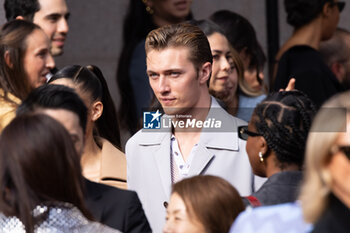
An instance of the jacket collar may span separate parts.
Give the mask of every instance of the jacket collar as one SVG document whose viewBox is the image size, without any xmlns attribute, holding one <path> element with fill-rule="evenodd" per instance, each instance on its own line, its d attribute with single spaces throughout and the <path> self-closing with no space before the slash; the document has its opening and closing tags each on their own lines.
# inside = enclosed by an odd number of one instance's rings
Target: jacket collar
<svg viewBox="0 0 350 233">
<path fill-rule="evenodd" d="M 206 120 L 213 119 L 223 122 L 221 129 L 217 129 L 209 130 L 205 129 L 201 132 L 200 141 L 199 143 L 204 145 L 208 148 L 217 149 L 238 150 L 239 148 L 238 127 L 237 120 L 230 115 L 220 106 L 215 98 L 211 96 L 211 105 Z M 160 145 L 164 141 L 170 141 L 171 129 L 169 128 L 168 130 L 160 132 L 153 131 L 151 132 L 143 132 L 143 133 L 152 135 L 148 137 L 141 137 L 140 140 L 139 145 L 149 146 L 156 145 Z M 165 138 L 169 138 L 169 140 L 164 140 Z"/>
</svg>

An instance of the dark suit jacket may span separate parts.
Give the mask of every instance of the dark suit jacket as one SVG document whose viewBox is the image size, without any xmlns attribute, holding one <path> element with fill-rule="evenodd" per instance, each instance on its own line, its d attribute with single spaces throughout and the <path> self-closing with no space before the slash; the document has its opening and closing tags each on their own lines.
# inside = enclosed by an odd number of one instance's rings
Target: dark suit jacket
<svg viewBox="0 0 350 233">
<path fill-rule="evenodd" d="M 86 191 L 85 200 L 88 208 L 96 220 L 106 225 L 126 233 L 143 233 L 152 232 L 139 199 L 135 191 L 124 190 L 101 184 L 89 181 L 90 180 L 85 179 L 85 187 Z"/>
</svg>

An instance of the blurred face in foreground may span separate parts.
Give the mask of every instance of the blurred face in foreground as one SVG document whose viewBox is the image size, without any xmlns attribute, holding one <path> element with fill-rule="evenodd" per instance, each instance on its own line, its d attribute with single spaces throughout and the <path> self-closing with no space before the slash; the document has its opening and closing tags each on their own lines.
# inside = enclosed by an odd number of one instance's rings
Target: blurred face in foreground
<svg viewBox="0 0 350 233">
<path fill-rule="evenodd" d="M 190 216 L 184 202 L 181 198 L 177 193 L 172 193 L 169 204 L 167 208 L 166 224 L 163 230 L 164 233 L 204 233 L 205 231 L 204 227 L 194 216 Z"/>
</svg>

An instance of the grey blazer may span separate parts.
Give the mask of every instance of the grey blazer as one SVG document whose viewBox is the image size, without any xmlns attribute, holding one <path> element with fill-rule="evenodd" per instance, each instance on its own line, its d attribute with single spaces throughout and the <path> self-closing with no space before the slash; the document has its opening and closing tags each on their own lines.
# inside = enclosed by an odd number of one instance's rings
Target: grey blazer
<svg viewBox="0 0 350 233">
<path fill-rule="evenodd" d="M 171 132 L 148 132 L 141 130 L 128 140 L 126 147 L 127 169 L 127 181 L 129 189 L 135 190 L 138 194 L 144 208 L 147 217 L 154 232 L 161 232 L 165 222 L 165 217 L 166 211 L 164 205 L 170 198 L 171 188 L 170 145 Z M 215 175 L 223 178 L 230 182 L 239 192 L 243 196 L 251 194 L 252 190 L 252 173 L 245 147 L 246 142 L 238 138 L 237 126 L 242 125 L 246 125 L 246 122 L 232 116 L 222 109 L 213 97 L 212 102 L 207 118 L 212 117 L 224 121 L 223 129 L 212 132 L 202 132 L 196 153 L 193 158 L 189 172 L 189 176 L 201 175 L 206 174 Z"/>
</svg>

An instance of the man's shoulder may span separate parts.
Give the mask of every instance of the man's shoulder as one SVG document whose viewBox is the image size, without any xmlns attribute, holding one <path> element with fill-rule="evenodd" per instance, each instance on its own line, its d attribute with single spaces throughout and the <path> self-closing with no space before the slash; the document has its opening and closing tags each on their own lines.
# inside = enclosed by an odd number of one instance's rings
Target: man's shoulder
<svg viewBox="0 0 350 233">
<path fill-rule="evenodd" d="M 216 116 L 218 116 L 228 121 L 230 121 L 234 123 L 234 125 L 240 126 L 243 125 L 247 125 L 247 122 L 237 117 L 233 116 L 230 114 L 223 108 L 220 105 L 214 97 L 212 97 L 212 103 L 211 105 L 209 114 L 215 117 Z"/>
<path fill-rule="evenodd" d="M 126 151 L 132 147 L 134 147 L 140 145 L 145 145 L 145 146 L 149 145 L 153 145 L 160 144 L 164 138 L 164 137 L 168 135 L 170 138 L 170 132 L 157 132 L 157 130 L 149 131 L 142 129 L 141 129 L 128 140 L 126 144 Z"/>
</svg>

